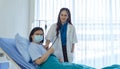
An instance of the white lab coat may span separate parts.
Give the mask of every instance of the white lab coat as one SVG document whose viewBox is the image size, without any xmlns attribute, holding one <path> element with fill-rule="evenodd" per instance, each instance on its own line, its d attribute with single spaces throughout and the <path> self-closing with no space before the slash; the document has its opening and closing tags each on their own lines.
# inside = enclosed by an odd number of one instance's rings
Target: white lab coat
<svg viewBox="0 0 120 69">
<path fill-rule="evenodd" d="M 55 49 L 54 53 L 58 58 L 62 58 L 63 61 L 63 57 L 62 46 L 61 40 L 60 31 L 57 39 L 56 41 L 55 42 L 56 37 L 56 28 L 57 24 L 55 23 L 56 24 L 52 24 L 52 25 L 48 31 L 46 36 L 45 39 L 50 40 L 52 42 L 54 42 L 55 40 L 54 46 L 53 44 L 54 51 Z M 67 30 L 67 51 L 68 61 L 71 62 L 72 62 L 73 58 L 73 53 L 71 53 L 72 47 L 73 42 L 74 44 L 77 43 L 77 38 L 75 28 L 74 26 L 68 23 Z"/>
</svg>

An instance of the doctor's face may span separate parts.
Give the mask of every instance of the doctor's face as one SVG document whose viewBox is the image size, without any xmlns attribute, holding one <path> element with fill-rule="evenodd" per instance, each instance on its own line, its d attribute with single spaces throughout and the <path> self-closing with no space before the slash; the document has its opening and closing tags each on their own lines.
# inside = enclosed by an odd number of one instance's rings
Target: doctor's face
<svg viewBox="0 0 120 69">
<path fill-rule="evenodd" d="M 63 24 L 67 21 L 68 17 L 67 11 L 65 10 L 63 10 L 60 14 L 60 19 L 62 24 Z"/>
</svg>

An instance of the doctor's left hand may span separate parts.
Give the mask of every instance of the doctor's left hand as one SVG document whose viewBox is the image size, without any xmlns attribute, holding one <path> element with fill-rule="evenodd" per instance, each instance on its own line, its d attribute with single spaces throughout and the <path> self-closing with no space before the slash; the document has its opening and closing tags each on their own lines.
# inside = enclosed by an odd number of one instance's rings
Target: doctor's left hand
<svg viewBox="0 0 120 69">
<path fill-rule="evenodd" d="M 44 45 L 44 47 L 47 51 L 49 47 L 48 45 Z"/>
<path fill-rule="evenodd" d="M 62 62 L 63 62 L 62 58 L 59 58 L 59 61 Z"/>
</svg>

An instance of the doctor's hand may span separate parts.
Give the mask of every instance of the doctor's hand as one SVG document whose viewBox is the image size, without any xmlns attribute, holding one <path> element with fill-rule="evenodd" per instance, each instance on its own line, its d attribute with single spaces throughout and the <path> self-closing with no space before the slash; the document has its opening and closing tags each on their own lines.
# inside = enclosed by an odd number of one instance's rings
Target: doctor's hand
<svg viewBox="0 0 120 69">
<path fill-rule="evenodd" d="M 62 62 L 63 62 L 62 58 L 59 58 L 59 61 Z"/>
<path fill-rule="evenodd" d="M 49 47 L 48 45 L 44 45 L 44 47 L 47 51 Z"/>
</svg>

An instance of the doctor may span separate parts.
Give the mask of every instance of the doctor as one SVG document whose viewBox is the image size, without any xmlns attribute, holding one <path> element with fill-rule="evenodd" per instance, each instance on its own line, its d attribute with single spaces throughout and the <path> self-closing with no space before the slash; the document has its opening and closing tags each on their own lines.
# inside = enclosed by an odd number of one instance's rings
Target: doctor
<svg viewBox="0 0 120 69">
<path fill-rule="evenodd" d="M 76 42 L 77 42 L 77 38 L 75 28 L 72 24 L 71 19 L 71 14 L 68 8 L 61 8 L 59 13 L 57 23 L 53 24 L 48 31 L 46 37 L 45 36 L 46 42 L 45 48 L 48 48 L 51 41 L 53 44 L 54 42 L 53 46 L 55 51 L 54 50 L 54 54 L 58 57 L 60 62 L 72 62 L 73 58 L 74 47 Z"/>
</svg>

